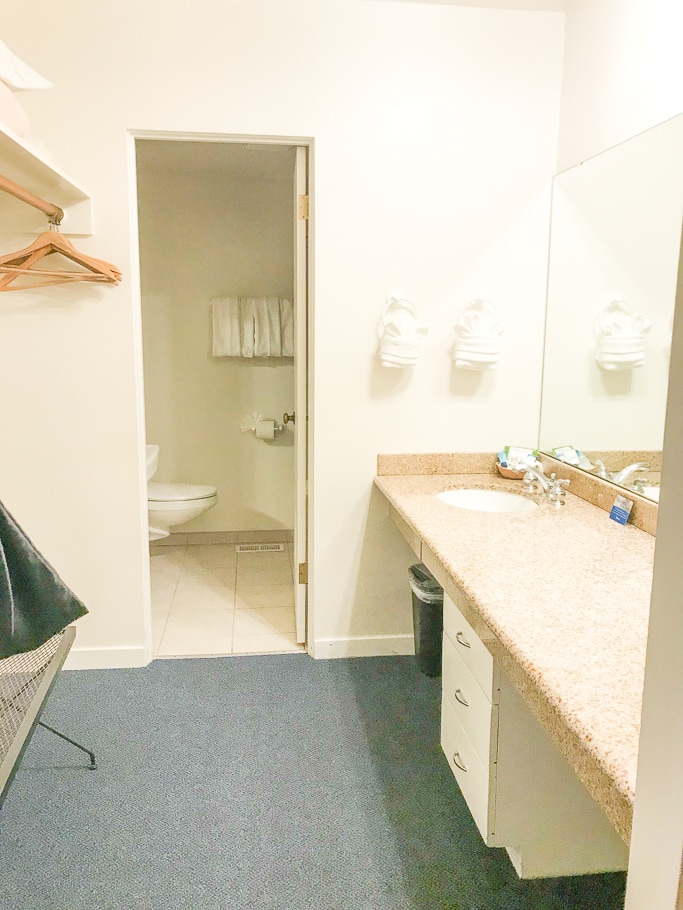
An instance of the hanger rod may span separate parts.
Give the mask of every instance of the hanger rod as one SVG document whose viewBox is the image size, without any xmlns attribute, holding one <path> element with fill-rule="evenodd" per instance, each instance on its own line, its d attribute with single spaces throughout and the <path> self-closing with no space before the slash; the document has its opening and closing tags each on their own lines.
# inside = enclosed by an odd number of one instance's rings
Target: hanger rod
<svg viewBox="0 0 683 910">
<path fill-rule="evenodd" d="M 43 212 L 48 218 L 51 224 L 60 225 L 64 216 L 64 211 L 58 206 L 48 202 L 39 197 L 28 190 L 15 183 L 8 178 L 0 174 L 0 190 L 5 192 Z"/>
</svg>

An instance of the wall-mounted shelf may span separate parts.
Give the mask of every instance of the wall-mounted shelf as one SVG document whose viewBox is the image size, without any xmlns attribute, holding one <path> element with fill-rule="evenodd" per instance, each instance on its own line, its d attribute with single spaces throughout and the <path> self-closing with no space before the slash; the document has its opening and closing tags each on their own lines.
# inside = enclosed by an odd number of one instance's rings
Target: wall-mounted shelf
<svg viewBox="0 0 683 910">
<path fill-rule="evenodd" d="M 75 236 L 92 235 L 92 201 L 88 193 L 76 184 L 59 169 L 41 156 L 19 137 L 0 125 L 0 173 L 63 209 L 65 213 L 61 228 L 63 233 Z M 40 232 L 46 229 L 46 216 L 5 193 L 0 193 L 0 234 L 9 233 Z"/>
</svg>

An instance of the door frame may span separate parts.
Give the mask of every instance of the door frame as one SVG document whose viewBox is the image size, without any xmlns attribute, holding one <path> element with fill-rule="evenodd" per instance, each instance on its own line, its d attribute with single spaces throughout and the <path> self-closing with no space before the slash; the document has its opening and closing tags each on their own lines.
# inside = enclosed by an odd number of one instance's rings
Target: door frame
<svg viewBox="0 0 683 910">
<path fill-rule="evenodd" d="M 147 663 L 154 659 L 153 649 L 150 581 L 147 534 L 146 438 L 143 357 L 141 284 L 139 261 L 140 251 L 138 214 L 136 140 L 146 140 L 277 145 L 304 149 L 306 154 L 307 193 L 309 198 L 306 258 L 306 309 L 304 321 L 306 343 L 304 351 L 306 377 L 307 421 L 310 428 L 313 418 L 313 327 L 314 305 L 313 285 L 314 227 L 313 185 L 314 143 L 313 137 L 215 133 L 133 129 L 127 131 L 128 184 L 131 264 L 131 294 L 133 321 L 135 403 L 139 477 L 141 540 L 144 567 L 143 608 L 145 658 Z M 314 621 L 312 598 L 312 537 L 313 519 L 312 432 L 306 433 L 306 450 L 304 454 L 306 466 L 305 517 L 307 548 L 307 566 L 306 651 L 311 653 Z M 295 477 L 295 493 L 298 493 L 299 480 Z M 301 517 L 295 513 L 295 523 Z"/>
</svg>

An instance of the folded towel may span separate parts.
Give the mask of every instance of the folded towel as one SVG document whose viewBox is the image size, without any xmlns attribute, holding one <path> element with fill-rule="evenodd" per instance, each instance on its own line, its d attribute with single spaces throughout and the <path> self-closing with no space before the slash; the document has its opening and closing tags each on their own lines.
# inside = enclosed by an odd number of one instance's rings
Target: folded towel
<svg viewBox="0 0 683 910">
<path fill-rule="evenodd" d="M 268 321 L 268 302 L 267 298 L 254 298 L 254 357 L 266 357 L 270 355 L 270 339 Z"/>
<path fill-rule="evenodd" d="M 286 299 L 280 299 L 280 306 L 281 344 L 281 355 L 287 357 L 294 357 L 294 317 L 292 300 Z"/>
<path fill-rule="evenodd" d="M 274 297 L 211 297 L 212 317 L 212 356 L 245 357 L 243 358 L 294 356 L 294 327 L 293 308 L 291 300 Z"/>
<path fill-rule="evenodd" d="M 455 327 L 456 339 L 453 356 L 456 368 L 481 371 L 495 369 L 500 356 L 500 337 L 503 333 L 503 328 L 499 321 L 497 310 L 491 302 L 480 298 L 474 298 L 462 311 Z"/>
<path fill-rule="evenodd" d="M 630 304 L 622 300 L 612 300 L 602 309 L 597 320 L 598 351 L 596 357 L 597 362 L 603 369 L 611 371 L 626 370 L 641 367 L 645 361 L 645 352 L 644 337 L 652 327 L 652 323 L 641 315 L 635 314 Z"/>
<path fill-rule="evenodd" d="M 266 315 L 268 335 L 269 356 L 280 357 L 282 353 L 281 324 L 280 307 L 280 300 L 276 297 L 268 297 L 266 305 Z"/>
<path fill-rule="evenodd" d="M 241 356 L 241 328 L 239 298 L 235 297 L 211 298 L 212 318 L 212 350 L 213 356 Z"/>
<path fill-rule="evenodd" d="M 413 367 L 419 356 L 421 342 L 428 331 L 428 327 L 417 320 L 417 310 L 411 302 L 402 298 L 388 297 L 379 329 L 380 344 L 379 348 L 380 362 L 387 367 Z"/>
<path fill-rule="evenodd" d="M 240 299 L 241 344 L 241 356 L 248 358 L 254 357 L 255 343 L 255 298 L 249 297 Z"/>
<path fill-rule="evenodd" d="M 419 355 L 421 336 L 401 337 L 393 326 L 389 324 L 383 333 L 380 344 L 380 358 L 383 366 L 395 366 L 399 365 L 412 366 L 417 362 Z"/>
<path fill-rule="evenodd" d="M 279 300 L 276 296 L 275 297 L 254 298 L 254 357 L 281 356 L 281 340 Z"/>
</svg>

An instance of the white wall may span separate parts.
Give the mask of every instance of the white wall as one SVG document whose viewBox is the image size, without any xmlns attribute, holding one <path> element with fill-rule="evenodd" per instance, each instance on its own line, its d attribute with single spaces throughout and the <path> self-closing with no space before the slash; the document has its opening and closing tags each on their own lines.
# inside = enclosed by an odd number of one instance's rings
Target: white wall
<svg viewBox="0 0 683 910">
<path fill-rule="evenodd" d="M 56 83 L 57 88 L 23 96 L 35 130 L 64 168 L 90 189 L 95 201 L 95 236 L 80 243 L 84 250 L 119 264 L 126 277 L 119 288 L 67 288 L 0 301 L 0 369 L 14 391 L 0 403 L 5 438 L 0 463 L 8 503 L 91 608 L 92 616 L 80 625 L 79 647 L 122 649 L 121 656 L 141 644 L 145 558 L 142 463 L 141 374 L 136 371 L 140 334 L 131 251 L 127 130 L 154 130 L 313 137 L 314 360 L 312 594 L 317 639 L 409 635 L 411 627 L 404 571 L 410 553 L 383 542 L 387 523 L 371 494 L 377 452 L 485 450 L 536 439 L 547 245 L 548 182 L 555 165 L 563 28 L 563 15 L 363 0 L 194 0 L 168 0 L 159 16 L 158 4 L 73 0 L 49 8 L 35 0 L 8 0 L 3 9 L 2 38 L 14 51 Z M 453 374 L 450 359 L 457 311 L 475 293 L 484 293 L 497 303 L 508 328 L 499 373 L 480 378 Z M 421 362 L 412 373 L 382 370 L 376 361 L 376 331 L 385 296 L 395 287 L 410 295 L 431 327 Z M 4 248 L 19 246 L 18 237 L 3 237 Z"/>
<path fill-rule="evenodd" d="M 680 40 L 683 33 L 683 4 L 678 0 L 567 0 L 566 33 L 558 163 L 558 172 L 565 169 L 683 111 L 683 56 L 680 51 Z"/>
<path fill-rule="evenodd" d="M 294 407 L 293 358 L 260 358 L 256 361 L 212 356 L 210 297 L 227 295 L 293 297 L 294 150 L 268 146 L 248 151 L 235 144 L 168 142 L 144 139 L 137 144 L 143 340 L 147 440 L 160 445 L 160 461 L 155 480 L 210 484 L 218 487 L 218 504 L 179 531 L 214 531 L 291 529 L 294 525 L 294 453 L 291 427 L 271 442 L 240 431 L 246 416 L 256 411 L 279 420 Z"/>
</svg>

